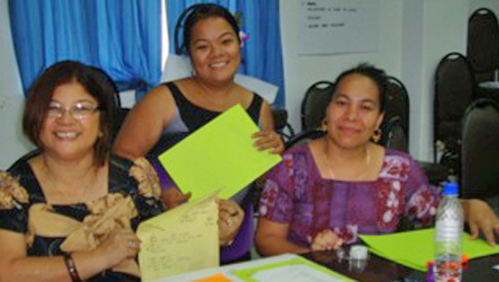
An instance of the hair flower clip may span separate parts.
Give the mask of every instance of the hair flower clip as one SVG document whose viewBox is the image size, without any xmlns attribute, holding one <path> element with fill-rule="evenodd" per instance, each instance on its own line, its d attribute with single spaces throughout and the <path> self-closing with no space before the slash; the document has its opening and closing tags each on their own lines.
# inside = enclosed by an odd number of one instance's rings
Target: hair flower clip
<svg viewBox="0 0 499 282">
<path fill-rule="evenodd" d="M 234 17 L 240 30 L 239 33 L 239 37 L 241 41 L 241 47 L 244 47 L 244 43 L 249 40 L 250 36 L 250 35 L 245 32 L 242 28 L 243 24 L 242 17 L 242 12 L 236 12 L 234 15 Z"/>
</svg>

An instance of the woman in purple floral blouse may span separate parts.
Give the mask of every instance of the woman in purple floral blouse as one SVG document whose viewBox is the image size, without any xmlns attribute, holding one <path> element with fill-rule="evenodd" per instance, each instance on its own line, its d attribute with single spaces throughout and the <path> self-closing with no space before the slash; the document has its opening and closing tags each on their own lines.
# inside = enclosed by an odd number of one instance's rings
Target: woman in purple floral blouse
<svg viewBox="0 0 499 282">
<path fill-rule="evenodd" d="M 440 197 L 436 189 L 428 184 L 427 178 L 419 165 L 407 154 L 383 147 L 374 143 L 379 139 L 386 98 L 387 77 L 383 71 L 365 63 L 343 73 L 337 78 L 336 87 L 329 106 L 324 126 L 327 131 L 326 136 L 290 150 L 283 155 L 283 161 L 266 175 L 259 209 L 260 217 L 255 238 L 258 251 L 263 255 L 274 255 L 282 253 L 296 253 L 337 248 L 341 245 L 356 242 L 359 234 L 378 234 L 395 232 L 402 217 L 430 225 L 435 214 Z M 490 244 L 494 244 L 494 232 L 499 236 L 499 220 L 490 207 L 481 200 L 463 200 L 463 209 L 473 237 L 478 237 L 478 228 L 484 232 Z"/>
</svg>

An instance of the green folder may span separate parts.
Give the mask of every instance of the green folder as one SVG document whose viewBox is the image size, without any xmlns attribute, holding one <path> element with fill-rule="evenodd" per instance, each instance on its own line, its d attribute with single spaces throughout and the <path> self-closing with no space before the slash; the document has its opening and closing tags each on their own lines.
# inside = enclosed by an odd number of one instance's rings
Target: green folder
<svg viewBox="0 0 499 282">
<path fill-rule="evenodd" d="M 425 272 L 427 267 L 427 262 L 434 260 L 434 228 L 426 229 L 414 231 L 396 233 L 385 235 L 360 235 L 360 237 L 370 247 L 370 251 L 383 257 L 412 268 Z M 480 239 L 472 240 L 468 233 L 463 232 L 463 254 L 466 254 L 470 260 L 476 258 L 499 253 L 499 246 L 491 246 L 486 242 Z"/>
<path fill-rule="evenodd" d="M 185 193 L 192 192 L 191 201 L 220 188 L 220 197 L 226 199 L 231 197 L 267 171 L 281 161 L 281 155 L 269 154 L 269 150 L 259 151 L 254 145 L 255 139 L 250 136 L 260 130 L 243 108 L 238 104 L 220 115 L 159 156 L 159 160 L 179 188 Z"/>
</svg>

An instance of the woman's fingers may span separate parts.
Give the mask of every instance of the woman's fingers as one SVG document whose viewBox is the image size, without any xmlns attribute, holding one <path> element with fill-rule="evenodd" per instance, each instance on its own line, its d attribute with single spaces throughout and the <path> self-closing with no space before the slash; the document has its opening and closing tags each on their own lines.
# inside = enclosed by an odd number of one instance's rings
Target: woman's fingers
<svg viewBox="0 0 499 282">
<path fill-rule="evenodd" d="M 240 206 L 235 202 L 231 200 L 219 200 L 219 212 L 220 216 L 219 217 L 225 220 L 229 218 L 230 217 L 234 217 L 238 218 L 244 216 L 244 212 Z"/>
<path fill-rule="evenodd" d="M 332 230 L 325 230 L 323 231 L 318 233 L 313 240 L 311 246 L 312 251 L 326 250 L 330 250 L 339 248 L 343 243 L 343 240 L 338 237 Z"/>
<path fill-rule="evenodd" d="M 495 213 L 485 201 L 474 199 L 469 200 L 463 200 L 463 206 L 465 214 L 465 217 L 469 226 L 472 238 L 477 238 L 480 232 L 484 233 L 485 238 L 490 245 L 496 245 L 496 234 L 499 238 L 499 219 Z"/>
<path fill-rule="evenodd" d="M 218 200 L 217 202 L 219 205 L 219 237 L 220 245 L 225 246 L 230 245 L 237 233 L 241 225 L 244 218 L 244 212 L 236 202 L 223 200 Z"/>
<path fill-rule="evenodd" d="M 313 240 L 311 247 L 312 251 L 319 251 L 326 250 L 327 248 L 327 242 L 325 238 L 325 232 L 323 231 L 319 233 L 318 233 Z"/>
<path fill-rule="evenodd" d="M 133 231 L 125 229 L 121 229 L 112 232 L 107 236 L 105 240 L 100 243 L 96 250 L 98 254 L 106 259 L 106 263 L 109 267 L 113 267 L 118 264 L 122 261 L 128 258 L 135 258 L 140 249 L 141 242 L 139 238 L 135 235 Z"/>
<path fill-rule="evenodd" d="M 163 193 L 163 200 L 166 205 L 169 209 L 173 208 L 187 201 L 191 196 L 191 192 L 184 194 L 179 190 L 176 188 L 168 188 L 170 189 L 166 189 Z"/>
<path fill-rule="evenodd" d="M 282 152 L 283 150 L 284 152 L 284 143 L 282 138 L 279 134 L 272 130 L 263 130 L 252 135 L 253 138 L 257 138 L 257 142 L 256 140 L 254 144 L 260 151 L 271 149 L 269 152 L 273 154 L 277 154 Z"/>
<path fill-rule="evenodd" d="M 131 237 L 127 239 L 127 241 L 129 252 L 127 257 L 129 258 L 133 258 L 137 255 L 140 250 L 140 248 L 141 242 L 139 238 L 135 236 L 131 236 Z"/>
<path fill-rule="evenodd" d="M 186 202 L 191 198 L 192 194 L 192 192 L 188 192 L 184 194 L 181 194 L 180 199 L 182 203 L 185 202 Z"/>
</svg>

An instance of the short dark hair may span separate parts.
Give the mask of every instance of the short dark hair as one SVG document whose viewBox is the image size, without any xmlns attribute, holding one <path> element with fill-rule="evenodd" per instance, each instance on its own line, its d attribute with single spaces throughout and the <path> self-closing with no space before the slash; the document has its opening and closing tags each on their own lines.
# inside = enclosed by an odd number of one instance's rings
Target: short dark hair
<svg viewBox="0 0 499 282">
<path fill-rule="evenodd" d="M 376 67 L 367 63 L 361 63 L 355 67 L 347 70 L 341 73 L 337 78 L 335 82 L 335 88 L 332 93 L 333 97 L 335 94 L 336 88 L 341 80 L 347 76 L 356 74 L 365 76 L 370 78 L 376 83 L 378 91 L 379 109 L 381 113 L 384 113 L 386 107 L 386 103 L 388 98 L 388 77 L 384 70 L 376 68 Z"/>
<path fill-rule="evenodd" d="M 115 107 L 115 85 L 106 73 L 100 69 L 95 67 L 85 65 L 77 61 L 66 60 L 55 63 L 44 71 L 37 79 L 29 90 L 23 117 L 23 130 L 28 139 L 39 148 L 43 150 L 44 146 L 40 138 L 41 129 L 46 118 L 49 107 L 56 88 L 62 85 L 74 82 L 79 84 L 93 97 L 98 101 L 100 113 L 100 122 L 99 127 L 102 134 L 95 144 L 95 159 L 96 165 L 100 166 L 104 165 L 110 151 L 111 145 L 111 127 L 113 120 L 113 114 Z"/>
<path fill-rule="evenodd" d="M 232 28 L 235 33 L 237 38 L 240 43 L 241 39 L 239 33 L 240 30 L 237 21 L 230 11 L 223 7 L 222 6 L 210 3 L 203 3 L 194 5 L 187 8 L 179 18 L 176 29 L 177 29 L 182 25 L 181 21 L 185 18 L 183 33 L 182 44 L 179 51 L 190 56 L 190 46 L 191 42 L 192 30 L 196 23 L 201 20 L 213 17 L 219 17 L 224 19 Z"/>
</svg>

